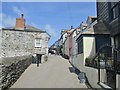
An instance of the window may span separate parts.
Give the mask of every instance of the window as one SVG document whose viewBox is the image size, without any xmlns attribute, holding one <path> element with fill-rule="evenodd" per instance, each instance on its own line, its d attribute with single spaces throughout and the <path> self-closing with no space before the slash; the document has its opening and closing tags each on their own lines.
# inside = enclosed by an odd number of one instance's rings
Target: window
<svg viewBox="0 0 120 90">
<path fill-rule="evenodd" d="M 111 2 L 111 7 L 113 7 L 119 2 Z"/>
<path fill-rule="evenodd" d="M 96 54 L 99 50 L 101 48 L 101 46 L 106 45 L 106 44 L 111 46 L 111 39 L 109 35 L 98 35 L 95 37 L 95 42 L 96 42 Z M 108 52 L 112 52 L 111 49 L 108 48 L 105 49 L 105 51 L 107 51 L 107 54 Z M 107 50 L 106 49 L 107 49 Z M 103 51 L 104 51 L 104 50 Z"/>
<path fill-rule="evenodd" d="M 35 38 L 35 47 L 41 47 L 41 39 L 37 38 L 36 40 Z"/>
<path fill-rule="evenodd" d="M 119 3 L 115 2 L 111 2 L 111 18 L 112 20 L 117 18 L 117 16 L 118 18 L 120 14 Z"/>
<path fill-rule="evenodd" d="M 115 44 L 116 48 L 120 48 L 120 34 L 116 36 L 115 37 Z"/>
<path fill-rule="evenodd" d="M 77 42 L 78 46 L 77 44 L 78 48 L 78 54 L 84 53 L 83 52 L 83 38 L 82 38 L 78 40 Z"/>
<path fill-rule="evenodd" d="M 116 36 L 115 39 L 115 46 L 119 51 L 120 49 L 120 34 Z M 120 52 L 118 52 L 117 59 L 118 60 L 120 61 Z"/>
</svg>

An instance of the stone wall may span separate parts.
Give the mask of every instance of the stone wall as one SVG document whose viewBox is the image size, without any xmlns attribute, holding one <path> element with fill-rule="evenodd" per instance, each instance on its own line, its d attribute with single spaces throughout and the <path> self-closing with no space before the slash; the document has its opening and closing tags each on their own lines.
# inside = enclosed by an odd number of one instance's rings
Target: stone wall
<svg viewBox="0 0 120 90">
<path fill-rule="evenodd" d="M 7 57 L 22 56 L 32 54 L 34 51 L 34 37 L 33 33 L 29 32 L 10 30 L 2 30 L 2 53 L 1 53 L 3 58 L 6 57 Z"/>
<path fill-rule="evenodd" d="M 2 58 L 2 63 L 0 63 L 0 89 L 5 90 L 7 89 L 17 81 L 17 80 L 25 70 L 32 62 L 32 55 L 28 55 L 30 56 L 22 56 L 12 57 L 6 58 Z"/>
<path fill-rule="evenodd" d="M 36 53 L 39 54 L 47 54 L 48 50 L 48 36 L 46 36 L 46 33 L 36 32 L 25 31 L 21 30 L 22 31 L 18 30 L 20 31 L 16 30 L 2 30 L 2 36 L 1 51 L 2 49 L 1 57 L 8 57 L 21 56 L 28 55 L 32 54 L 32 55 Z M 35 38 L 40 38 L 42 41 L 41 46 L 43 47 L 35 48 Z"/>
<path fill-rule="evenodd" d="M 48 49 L 48 36 L 45 35 L 45 33 L 31 31 L 19 30 L 12 30 L 2 29 L 4 30 L 0 30 L 0 89 L 6 90 L 8 88 L 13 84 L 16 82 L 16 81 L 21 75 L 25 70 L 32 62 L 33 57 L 36 53 L 39 54 L 45 54 L 42 57 L 42 62 L 45 62 L 45 60 L 48 60 L 44 57 L 47 55 Z M 42 47 L 39 48 L 35 48 L 35 38 L 40 38 L 42 41 Z M 39 52 L 36 52 L 37 51 Z"/>
<path fill-rule="evenodd" d="M 2 48 L 1 50 L 2 46 L 1 43 L 2 45 L 2 30 L 0 28 L 0 52 L 2 52 Z M 0 59 L 2 56 L 2 54 L 0 54 Z"/>
</svg>

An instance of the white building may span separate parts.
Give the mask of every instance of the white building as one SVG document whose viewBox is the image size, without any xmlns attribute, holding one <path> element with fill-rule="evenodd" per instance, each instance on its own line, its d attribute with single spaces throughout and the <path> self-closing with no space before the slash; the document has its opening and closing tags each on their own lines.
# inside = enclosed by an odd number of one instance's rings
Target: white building
<svg viewBox="0 0 120 90">
<path fill-rule="evenodd" d="M 111 44 L 111 40 L 110 33 L 106 26 L 104 25 L 103 24 L 100 30 L 93 29 L 95 28 L 92 27 L 96 24 L 94 23 L 97 23 L 95 19 L 94 22 L 91 22 L 90 21 L 93 21 L 91 20 L 88 20 L 92 18 L 88 17 L 88 18 L 87 22 L 89 21 L 87 24 L 87 27 L 83 28 L 80 28 L 79 34 L 75 37 L 76 39 L 74 44 L 77 43 L 77 44 L 75 47 L 73 44 L 73 48 L 75 48 L 77 45 L 76 54 L 75 56 L 73 53 L 74 56 L 72 60 L 71 61 L 71 62 L 75 68 L 81 71 L 81 72 L 85 72 L 90 84 L 92 84 L 93 87 L 100 88 L 96 86 L 99 86 L 97 85 L 96 84 L 97 80 L 98 82 L 97 69 L 90 68 L 86 66 L 85 65 L 86 61 L 85 61 L 87 57 L 91 58 L 95 56 L 101 46 L 105 44 L 109 44 L 109 45 Z M 88 24 L 91 23 L 90 25 Z M 83 25 L 82 27 L 84 27 Z"/>
</svg>

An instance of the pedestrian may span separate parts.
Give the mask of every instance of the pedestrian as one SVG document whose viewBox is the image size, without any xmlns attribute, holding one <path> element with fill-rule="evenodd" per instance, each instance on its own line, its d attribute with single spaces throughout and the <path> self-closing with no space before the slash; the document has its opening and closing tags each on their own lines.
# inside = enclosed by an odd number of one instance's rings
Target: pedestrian
<svg viewBox="0 0 120 90">
<path fill-rule="evenodd" d="M 37 67 L 39 67 L 40 59 L 40 57 L 38 53 L 37 55 Z"/>
</svg>

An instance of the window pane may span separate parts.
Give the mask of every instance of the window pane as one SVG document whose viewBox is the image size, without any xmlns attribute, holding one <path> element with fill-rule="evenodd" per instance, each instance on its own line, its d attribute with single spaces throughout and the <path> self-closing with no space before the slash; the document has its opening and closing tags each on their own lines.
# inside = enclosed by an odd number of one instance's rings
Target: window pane
<svg viewBox="0 0 120 90">
<path fill-rule="evenodd" d="M 35 39 L 35 47 L 41 47 L 41 39 Z"/>
<path fill-rule="evenodd" d="M 112 8 L 119 2 L 111 2 L 111 8 Z"/>
<path fill-rule="evenodd" d="M 115 14 L 117 18 L 119 15 L 119 9 L 118 4 L 115 8 Z"/>
<path fill-rule="evenodd" d="M 112 19 L 113 19 L 117 18 L 120 14 L 118 3 L 115 7 L 111 8 L 112 15 Z"/>
<path fill-rule="evenodd" d="M 83 52 L 83 38 L 79 40 L 78 43 L 78 54 L 84 53 Z"/>
<path fill-rule="evenodd" d="M 115 37 L 115 45 L 118 50 L 120 50 L 120 33 L 119 35 Z M 118 60 L 120 61 L 120 52 L 118 52 L 117 59 Z"/>
</svg>

